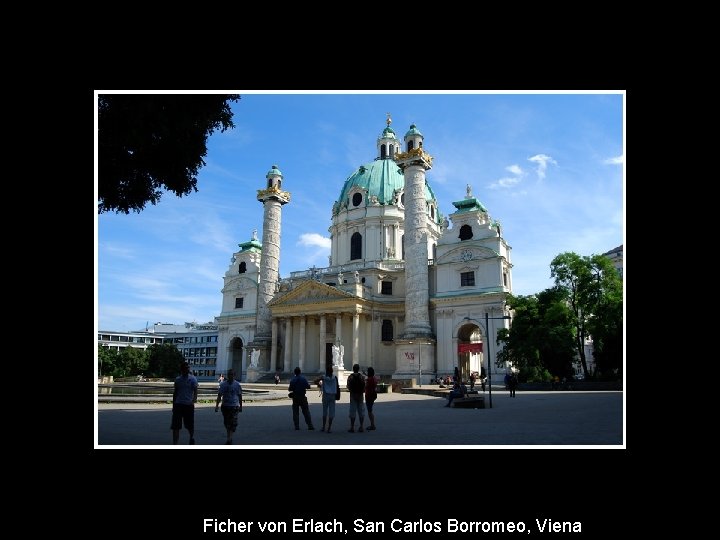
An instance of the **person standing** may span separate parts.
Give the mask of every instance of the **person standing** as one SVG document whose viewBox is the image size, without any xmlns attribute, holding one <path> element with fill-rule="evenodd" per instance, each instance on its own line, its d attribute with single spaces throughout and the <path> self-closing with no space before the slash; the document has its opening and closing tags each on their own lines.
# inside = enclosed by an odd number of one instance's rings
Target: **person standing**
<svg viewBox="0 0 720 540">
<path fill-rule="evenodd" d="M 365 398 L 367 409 L 368 417 L 370 421 L 370 426 L 368 426 L 367 431 L 376 430 L 375 421 L 375 416 L 373 411 L 374 403 L 377 398 L 377 384 L 379 379 L 375 374 L 374 367 L 368 367 L 367 374 L 368 375 L 365 387 Z"/>
<path fill-rule="evenodd" d="M 226 444 L 232 444 L 232 435 L 236 430 L 238 422 L 238 415 L 242 410 L 242 389 L 240 383 L 234 378 L 235 374 L 233 369 L 229 369 L 227 373 L 227 379 L 220 383 L 216 404 L 215 412 L 218 412 L 218 407 L 222 399 L 222 410 L 224 425 L 227 432 Z"/>
<path fill-rule="evenodd" d="M 470 391 L 473 391 L 476 379 L 476 377 L 475 372 L 471 372 L 469 380 L 470 380 Z"/>
<path fill-rule="evenodd" d="M 295 430 L 299 430 L 299 411 L 301 408 L 308 430 L 314 430 L 309 409 L 306 392 L 310 388 L 310 384 L 305 377 L 301 375 L 301 369 L 297 366 L 294 370 L 294 377 L 291 378 L 288 389 L 289 391 L 293 392 L 292 403 L 293 423 L 294 421 Z"/>
<path fill-rule="evenodd" d="M 508 385 L 508 387 L 510 391 L 510 397 L 515 397 L 515 395 L 516 389 L 518 385 L 518 381 L 517 377 L 515 373 L 512 373 L 509 378 Z"/>
<path fill-rule="evenodd" d="M 349 415 L 351 426 L 348 431 L 353 433 L 357 413 L 360 421 L 358 432 L 364 432 L 363 423 L 364 423 L 365 409 L 363 401 L 363 397 L 365 388 L 365 380 L 359 372 L 359 364 L 353 364 L 353 372 L 348 378 L 347 385 L 350 395 L 350 402 Z"/>
<path fill-rule="evenodd" d="M 331 427 L 335 414 L 335 408 L 336 396 L 339 386 L 339 382 L 336 376 L 333 376 L 333 370 L 332 366 L 327 366 L 326 373 L 321 380 L 322 401 L 323 413 L 322 411 L 323 425 L 321 431 L 331 432 Z M 327 420 L 327 430 L 325 429 L 326 425 Z"/>
<path fill-rule="evenodd" d="M 180 364 L 180 369 L 181 375 L 176 378 L 174 384 L 171 429 L 173 433 L 173 445 L 178 443 L 180 430 L 184 424 L 189 433 L 189 444 L 194 445 L 194 405 L 197 401 L 198 387 L 197 379 L 190 372 L 189 363 L 185 361 Z"/>
</svg>

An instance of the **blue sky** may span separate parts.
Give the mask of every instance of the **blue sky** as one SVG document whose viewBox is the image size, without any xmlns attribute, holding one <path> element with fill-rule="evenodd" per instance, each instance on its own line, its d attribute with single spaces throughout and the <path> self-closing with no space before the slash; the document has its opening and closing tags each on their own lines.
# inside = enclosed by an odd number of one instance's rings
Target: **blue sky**
<svg viewBox="0 0 720 540">
<path fill-rule="evenodd" d="M 390 111 L 393 129 L 401 138 L 413 122 L 425 136 L 424 147 L 435 159 L 427 177 L 445 216 L 455 211 L 452 202 L 464 198 L 467 186 L 502 225 L 503 235 L 512 248 L 514 294 L 528 295 L 552 286 L 549 264 L 557 254 L 570 250 L 585 256 L 604 252 L 624 243 L 624 94 L 618 93 L 551 94 L 417 93 L 267 93 L 235 91 L 243 97 L 233 105 L 235 129 L 210 136 L 205 164 L 198 176 L 198 192 L 182 198 L 166 193 L 157 206 L 148 206 L 141 214 L 98 214 L 95 206 L 97 327 L 102 330 L 129 331 L 144 329 L 146 323 L 208 322 L 221 312 L 223 278 L 238 244 L 250 240 L 254 228 L 262 239 L 262 207 L 255 194 L 265 186 L 265 173 L 276 163 L 284 175 L 283 188 L 291 193 L 291 202 L 282 208 L 280 277 L 287 277 L 290 272 L 328 264 L 331 210 L 347 177 L 359 166 L 376 158 L 376 140 Z"/>
</svg>

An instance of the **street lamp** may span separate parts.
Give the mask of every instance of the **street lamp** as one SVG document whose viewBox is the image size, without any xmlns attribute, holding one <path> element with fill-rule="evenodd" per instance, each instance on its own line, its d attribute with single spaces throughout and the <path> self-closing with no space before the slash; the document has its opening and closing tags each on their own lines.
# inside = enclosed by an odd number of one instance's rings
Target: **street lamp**
<svg viewBox="0 0 720 540">
<path fill-rule="evenodd" d="M 489 403 L 489 408 L 492 408 L 492 388 L 491 371 L 491 367 L 490 342 L 491 342 L 489 328 L 489 319 L 500 320 L 510 320 L 512 316 L 506 315 L 499 317 L 490 317 L 486 311 L 485 316 L 485 334 L 487 342 L 487 347 L 488 379 Z M 481 322 L 475 319 L 468 317 L 464 317 L 464 320 L 471 320 L 477 323 L 482 324 Z"/>
</svg>

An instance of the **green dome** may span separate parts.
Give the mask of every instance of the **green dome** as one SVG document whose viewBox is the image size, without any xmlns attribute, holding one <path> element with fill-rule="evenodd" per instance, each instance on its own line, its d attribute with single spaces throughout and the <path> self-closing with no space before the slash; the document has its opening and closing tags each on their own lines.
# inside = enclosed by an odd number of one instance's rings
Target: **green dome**
<svg viewBox="0 0 720 540">
<path fill-rule="evenodd" d="M 397 139 L 395 132 L 388 125 L 383 131 L 381 135 L 381 138 L 386 138 Z"/>
<path fill-rule="evenodd" d="M 276 165 L 272 165 L 272 169 L 267 172 L 266 177 L 270 177 L 272 175 L 277 175 L 282 176 L 282 174 L 280 170 L 278 169 Z"/>
<path fill-rule="evenodd" d="M 410 128 L 405 135 L 405 137 L 416 135 L 423 136 L 422 134 L 417 128 L 415 124 L 411 124 Z"/>
<path fill-rule="evenodd" d="M 344 184 L 337 202 L 333 208 L 333 214 L 337 214 L 339 210 L 347 208 L 349 204 L 348 195 L 355 186 L 366 189 L 366 196 L 362 207 L 374 205 L 370 201 L 373 196 L 377 197 L 378 204 L 383 205 L 392 204 L 395 191 L 404 189 L 404 175 L 396 163 L 391 159 L 383 159 L 362 165 L 349 176 Z M 434 201 L 436 209 L 438 207 L 435 195 L 426 180 L 425 189 L 425 200 Z M 439 210 L 434 217 L 439 224 L 440 215 Z"/>
</svg>

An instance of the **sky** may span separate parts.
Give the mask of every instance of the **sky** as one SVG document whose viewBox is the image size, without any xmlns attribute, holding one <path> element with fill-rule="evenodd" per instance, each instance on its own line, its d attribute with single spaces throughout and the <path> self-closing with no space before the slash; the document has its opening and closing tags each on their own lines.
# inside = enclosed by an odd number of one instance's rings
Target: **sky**
<svg viewBox="0 0 720 540">
<path fill-rule="evenodd" d="M 452 202 L 464 199 L 468 183 L 473 194 L 501 224 L 503 236 L 511 247 L 513 294 L 532 295 L 552 286 L 549 264 L 556 255 L 570 251 L 583 255 L 601 254 L 625 243 L 624 92 L 553 93 L 383 92 L 312 93 L 232 90 L 242 97 L 232 105 L 235 128 L 209 136 L 205 166 L 199 170 L 196 193 L 180 198 L 170 192 L 138 214 L 97 213 L 97 197 L 94 210 L 96 249 L 96 330 L 137 331 L 155 323 L 211 322 L 221 312 L 223 277 L 239 244 L 250 240 L 254 228 L 261 240 L 263 206 L 257 199 L 257 191 L 266 185 L 265 175 L 274 163 L 283 172 L 283 189 L 291 194 L 290 202 L 282 207 L 280 278 L 294 271 L 329 266 L 331 209 L 352 171 L 377 157 L 376 141 L 391 114 L 393 129 L 400 139 L 414 122 L 424 136 L 424 148 L 433 158 L 433 168 L 426 174 L 444 216 L 454 212 Z"/>
</svg>

